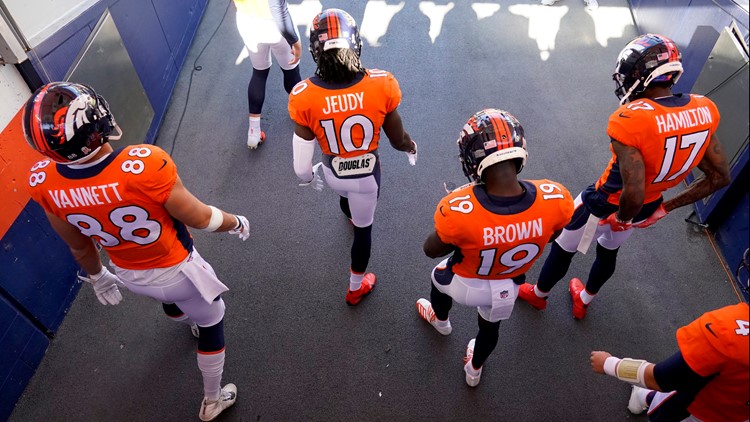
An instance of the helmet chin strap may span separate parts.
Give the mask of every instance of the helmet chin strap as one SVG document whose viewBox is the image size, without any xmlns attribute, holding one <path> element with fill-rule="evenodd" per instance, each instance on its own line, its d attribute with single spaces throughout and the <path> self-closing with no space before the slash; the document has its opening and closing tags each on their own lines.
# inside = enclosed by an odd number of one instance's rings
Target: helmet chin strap
<svg viewBox="0 0 750 422">
<path fill-rule="evenodd" d="M 636 81 L 626 93 L 620 100 L 620 105 L 622 105 L 631 100 L 628 98 L 640 83 L 640 80 L 636 80 Z"/>
<path fill-rule="evenodd" d="M 107 137 L 107 141 L 109 141 L 120 140 L 123 134 L 123 132 L 119 126 L 116 122 L 113 122 L 113 129 L 117 130 L 117 135 L 108 135 Z"/>
</svg>

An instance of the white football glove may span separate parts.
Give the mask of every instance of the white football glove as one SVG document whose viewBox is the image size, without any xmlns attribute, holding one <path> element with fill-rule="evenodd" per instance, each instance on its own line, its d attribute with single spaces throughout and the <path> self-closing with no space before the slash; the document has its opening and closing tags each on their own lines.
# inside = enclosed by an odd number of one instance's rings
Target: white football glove
<svg viewBox="0 0 750 422">
<path fill-rule="evenodd" d="M 319 168 L 322 166 L 322 162 L 318 162 L 320 163 L 315 164 L 312 168 L 313 177 L 311 181 L 304 183 L 299 183 L 299 187 L 300 186 L 304 187 L 309 186 L 317 192 L 321 192 L 323 188 L 324 183 L 318 172 Z"/>
<path fill-rule="evenodd" d="M 249 237 L 249 223 L 246 217 L 239 215 L 234 215 L 237 220 L 237 226 L 233 229 L 229 230 L 228 233 L 234 235 L 238 235 L 242 241 L 246 241 Z"/>
<path fill-rule="evenodd" d="M 92 284 L 95 293 L 99 301 L 103 305 L 116 305 L 120 303 L 122 299 L 122 296 L 118 287 L 122 283 L 117 276 L 110 272 L 104 265 L 101 272 L 87 277 L 78 274 L 78 278 L 82 281 Z"/>
<path fill-rule="evenodd" d="M 410 152 L 405 152 L 409 161 L 409 164 L 413 166 L 416 165 L 418 155 L 417 144 L 416 142 L 412 140 L 413 146 L 414 144 L 413 152 L 409 151 Z"/>
</svg>

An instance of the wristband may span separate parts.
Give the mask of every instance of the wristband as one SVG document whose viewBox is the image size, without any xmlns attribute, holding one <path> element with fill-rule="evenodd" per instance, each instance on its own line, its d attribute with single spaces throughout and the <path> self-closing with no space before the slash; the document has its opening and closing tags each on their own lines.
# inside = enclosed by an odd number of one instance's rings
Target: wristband
<svg viewBox="0 0 750 422">
<path fill-rule="evenodd" d="M 644 360 L 627 358 L 620 359 L 615 357 L 608 357 L 604 363 L 604 372 L 608 375 L 616 377 L 622 381 L 644 388 L 648 388 L 645 384 L 645 371 L 650 362 Z"/>
<path fill-rule="evenodd" d="M 223 222 L 223 216 L 221 210 L 213 206 L 209 205 L 209 207 L 211 210 L 211 216 L 208 224 L 203 230 L 210 232 L 214 232 L 220 228 Z"/>
</svg>

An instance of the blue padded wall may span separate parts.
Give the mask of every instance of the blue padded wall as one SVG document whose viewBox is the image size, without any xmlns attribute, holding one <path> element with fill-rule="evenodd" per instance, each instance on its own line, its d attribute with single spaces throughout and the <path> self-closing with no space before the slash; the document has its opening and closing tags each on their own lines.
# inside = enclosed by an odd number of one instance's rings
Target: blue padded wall
<svg viewBox="0 0 750 422">
<path fill-rule="evenodd" d="M 0 362 L 3 362 L 0 366 L 0 420 L 7 420 L 13 410 L 16 402 L 23 392 L 26 385 L 40 363 L 49 344 L 48 338 L 4 299 L 0 295 L 0 345 Z"/>
<path fill-rule="evenodd" d="M 66 245 L 51 228 L 41 207 L 33 201 L 29 201 L 23 210 L 0 242 L 0 268 L 4 268 L 0 276 L 0 295 L 12 300 L 19 309 L 46 334 L 50 335 L 56 331 L 81 285 L 76 279 L 77 267 Z"/>
</svg>

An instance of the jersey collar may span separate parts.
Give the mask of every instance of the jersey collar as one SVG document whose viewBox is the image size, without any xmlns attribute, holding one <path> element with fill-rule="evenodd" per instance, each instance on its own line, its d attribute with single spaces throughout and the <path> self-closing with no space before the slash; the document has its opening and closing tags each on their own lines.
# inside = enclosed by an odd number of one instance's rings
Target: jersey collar
<svg viewBox="0 0 750 422">
<path fill-rule="evenodd" d="M 113 161 L 123 150 L 123 147 L 114 151 L 101 161 L 93 165 L 82 168 L 73 168 L 60 163 L 56 164 L 56 169 L 60 175 L 68 179 L 83 179 L 93 177 L 97 175 Z"/>
<path fill-rule="evenodd" d="M 485 190 L 483 185 L 477 185 L 473 188 L 475 196 L 481 205 L 487 210 L 493 213 L 504 215 L 515 214 L 523 212 L 530 208 L 536 200 L 536 188 L 534 184 L 523 179 L 518 182 L 522 185 L 526 192 L 521 198 L 514 198 L 509 200 L 490 196 Z"/>
</svg>

